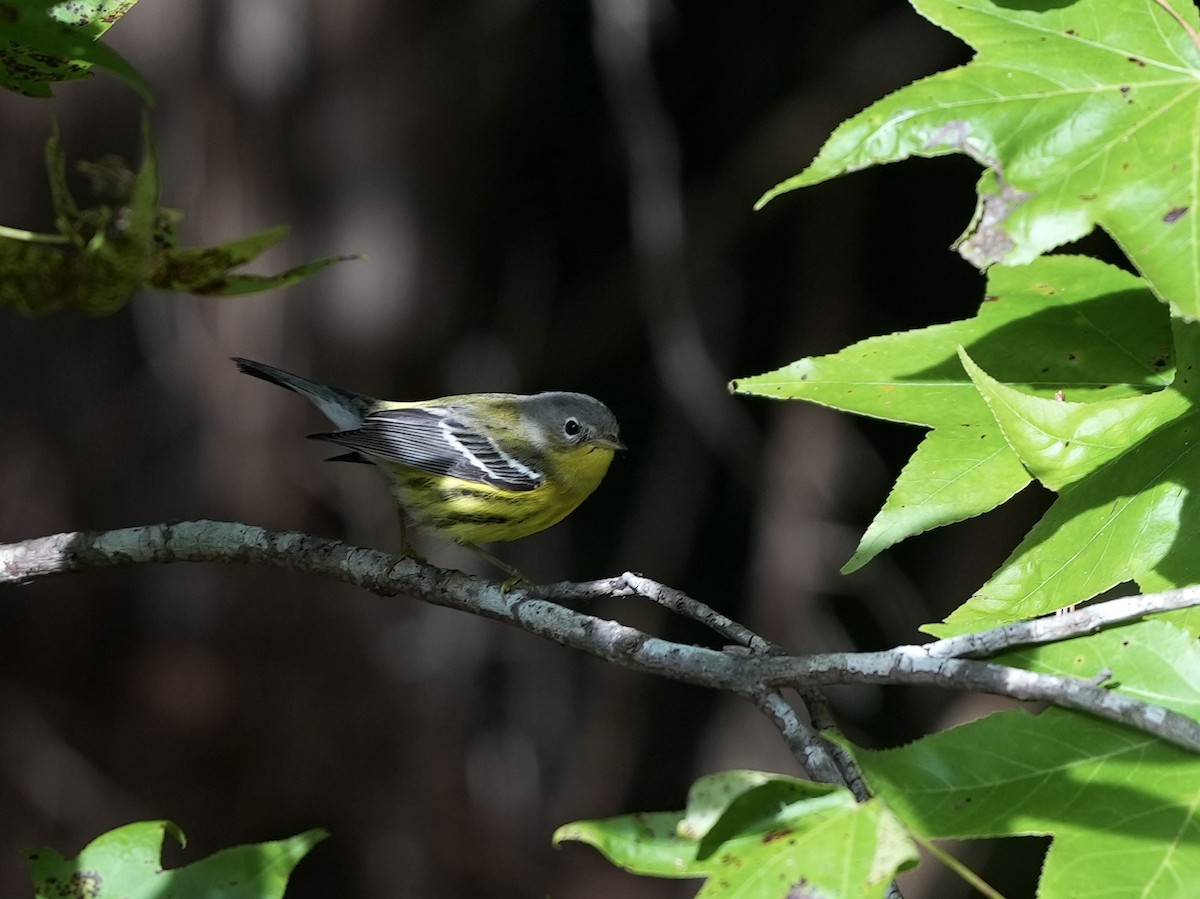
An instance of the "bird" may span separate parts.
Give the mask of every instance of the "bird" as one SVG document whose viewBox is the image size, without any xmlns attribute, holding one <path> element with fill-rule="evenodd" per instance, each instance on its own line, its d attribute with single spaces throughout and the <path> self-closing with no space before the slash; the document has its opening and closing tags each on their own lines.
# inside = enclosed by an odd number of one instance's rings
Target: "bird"
<svg viewBox="0 0 1200 899">
<path fill-rule="evenodd" d="M 577 508 L 601 484 L 616 453 L 625 450 L 615 416 L 602 402 L 586 394 L 556 391 L 525 395 L 502 393 L 463 394 L 416 402 L 387 401 L 324 384 L 261 362 L 233 356 L 239 371 L 294 391 L 311 401 L 336 427 L 335 431 L 308 436 L 349 450 L 329 460 L 373 463 L 387 477 L 400 517 L 400 553 L 388 571 L 402 558 L 418 558 L 408 541 L 408 524 L 433 533 L 474 551 L 511 576 L 506 585 L 529 579 L 511 566 L 481 548 L 479 544 L 516 540 L 553 526 Z"/>
</svg>

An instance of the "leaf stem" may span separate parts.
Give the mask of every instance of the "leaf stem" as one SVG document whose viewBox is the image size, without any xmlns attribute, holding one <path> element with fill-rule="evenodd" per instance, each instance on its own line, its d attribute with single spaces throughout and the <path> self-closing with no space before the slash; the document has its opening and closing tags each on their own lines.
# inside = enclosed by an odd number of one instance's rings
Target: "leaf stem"
<svg viewBox="0 0 1200 899">
<path fill-rule="evenodd" d="M 41 234 L 21 229 L 0 225 L 0 238 L 5 238 L 43 244 L 66 244 L 70 242 L 69 238 L 60 234 Z"/>
<path fill-rule="evenodd" d="M 990 899 L 1006 899 L 1003 895 L 984 881 L 981 877 L 952 855 L 938 847 L 934 842 L 923 837 L 914 830 L 909 830 L 909 835 L 932 855 L 959 876 L 977 891 Z"/>
<path fill-rule="evenodd" d="M 1172 7 L 1168 0 L 1155 0 L 1155 2 L 1174 18 L 1185 31 L 1196 46 L 1200 49 L 1200 35 L 1186 20 L 1179 12 Z"/>
</svg>

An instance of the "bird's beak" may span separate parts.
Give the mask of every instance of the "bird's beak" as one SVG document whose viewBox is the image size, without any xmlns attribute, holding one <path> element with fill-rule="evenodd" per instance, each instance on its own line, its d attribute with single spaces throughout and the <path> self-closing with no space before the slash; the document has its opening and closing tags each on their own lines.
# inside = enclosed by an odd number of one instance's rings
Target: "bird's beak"
<svg viewBox="0 0 1200 899">
<path fill-rule="evenodd" d="M 590 441 L 591 445 L 596 447 L 608 449 L 614 451 L 625 451 L 628 447 L 615 437 L 599 436 Z"/>
</svg>

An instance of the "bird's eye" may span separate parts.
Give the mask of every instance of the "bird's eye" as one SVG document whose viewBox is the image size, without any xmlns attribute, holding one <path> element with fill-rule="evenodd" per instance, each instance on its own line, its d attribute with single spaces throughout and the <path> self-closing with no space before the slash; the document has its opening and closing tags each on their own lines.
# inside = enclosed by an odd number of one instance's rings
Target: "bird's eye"
<svg viewBox="0 0 1200 899">
<path fill-rule="evenodd" d="M 567 419 L 564 425 L 564 433 L 569 437 L 573 437 L 577 436 L 581 433 L 582 428 L 578 420 L 572 417 Z"/>
</svg>

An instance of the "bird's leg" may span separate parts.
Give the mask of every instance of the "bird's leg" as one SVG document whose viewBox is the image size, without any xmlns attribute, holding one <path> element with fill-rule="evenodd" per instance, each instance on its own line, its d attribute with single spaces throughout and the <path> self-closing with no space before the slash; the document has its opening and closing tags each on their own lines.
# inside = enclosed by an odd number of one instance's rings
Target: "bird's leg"
<svg viewBox="0 0 1200 899">
<path fill-rule="evenodd" d="M 415 558 L 420 558 L 413 548 L 408 537 L 408 526 L 407 517 L 402 507 L 397 507 L 399 538 L 399 547 L 398 554 L 400 557 Z"/>
<path fill-rule="evenodd" d="M 514 567 L 488 552 L 477 545 L 463 540 L 455 540 L 459 545 L 472 551 L 501 571 L 509 576 L 501 587 L 502 593 L 506 594 L 515 586 L 520 583 L 527 583 L 532 584 L 531 580 Z"/>
<path fill-rule="evenodd" d="M 400 539 L 398 553 L 392 557 L 384 573 L 384 578 L 390 578 L 395 566 L 405 559 L 410 559 L 424 564 L 428 561 L 413 548 L 408 538 L 408 522 L 403 507 L 397 506 L 399 533 Z"/>
</svg>

